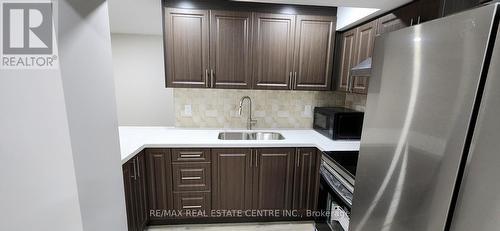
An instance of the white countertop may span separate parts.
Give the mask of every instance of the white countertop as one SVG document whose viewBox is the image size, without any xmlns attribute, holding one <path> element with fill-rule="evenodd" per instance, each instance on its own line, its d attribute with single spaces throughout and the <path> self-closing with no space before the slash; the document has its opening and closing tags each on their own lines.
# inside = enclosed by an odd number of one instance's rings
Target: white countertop
<svg viewBox="0 0 500 231">
<path fill-rule="evenodd" d="M 303 130 L 284 130 L 280 129 L 258 130 L 253 131 L 279 132 L 286 138 L 283 140 L 222 140 L 217 139 L 219 132 L 228 131 L 244 131 L 242 130 L 214 129 L 186 129 L 167 127 L 144 127 L 120 126 L 119 130 L 121 153 L 122 164 L 126 162 L 145 148 L 233 148 L 244 147 L 248 148 L 261 147 L 315 147 L 322 151 L 358 151 L 360 146 L 360 141 L 335 141 L 331 140 L 311 129 Z"/>
</svg>

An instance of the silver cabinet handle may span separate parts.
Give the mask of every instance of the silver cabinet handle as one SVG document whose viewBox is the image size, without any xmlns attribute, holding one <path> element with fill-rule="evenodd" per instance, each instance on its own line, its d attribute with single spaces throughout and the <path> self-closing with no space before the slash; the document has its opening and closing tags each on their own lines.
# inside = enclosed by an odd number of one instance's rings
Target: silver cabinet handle
<svg viewBox="0 0 500 231">
<path fill-rule="evenodd" d="M 421 18 L 421 16 L 418 16 L 417 20 L 417 24 L 420 24 Z"/>
<path fill-rule="evenodd" d="M 201 180 L 201 177 L 181 177 L 182 180 Z"/>
<path fill-rule="evenodd" d="M 133 161 L 133 171 L 134 169 L 133 174 L 134 181 L 135 180 L 137 180 L 137 169 L 136 164 L 136 160 L 135 158 L 131 161 Z"/>
<path fill-rule="evenodd" d="M 202 152 L 181 152 L 180 155 L 181 158 L 201 158 L 202 156 Z"/>
<path fill-rule="evenodd" d="M 137 168 L 137 177 L 141 177 L 140 172 L 140 163 L 138 157 L 136 162 Z"/>
<path fill-rule="evenodd" d="M 300 165 L 300 156 L 299 152 L 300 152 L 298 148 L 296 150 L 296 166 L 299 167 Z"/>
<path fill-rule="evenodd" d="M 296 89 L 297 87 L 297 72 L 294 72 L 294 80 L 293 89 Z"/>
<path fill-rule="evenodd" d="M 413 26 L 413 18 L 411 18 L 410 22 L 410 26 Z"/>
<path fill-rule="evenodd" d="M 211 69 L 210 76 L 211 88 L 215 87 L 214 86 L 214 71 L 215 70 Z"/>
<path fill-rule="evenodd" d="M 292 86 L 293 88 L 292 84 L 293 72 L 290 72 L 289 75 L 289 90 L 292 90 Z"/>
<path fill-rule="evenodd" d="M 209 80 L 208 69 L 205 69 L 205 82 L 206 88 L 209 88 Z"/>
<path fill-rule="evenodd" d="M 202 208 L 202 206 L 200 205 L 196 205 L 194 206 L 182 206 L 183 209 L 189 209 Z"/>
</svg>

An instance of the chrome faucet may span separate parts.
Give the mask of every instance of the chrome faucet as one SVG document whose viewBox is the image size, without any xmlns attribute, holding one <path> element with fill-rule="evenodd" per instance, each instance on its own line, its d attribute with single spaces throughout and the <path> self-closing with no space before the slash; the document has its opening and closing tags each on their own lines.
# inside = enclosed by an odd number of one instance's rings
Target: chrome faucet
<svg viewBox="0 0 500 231">
<path fill-rule="evenodd" d="M 250 97 L 249 96 L 245 96 L 241 98 L 239 105 L 239 112 L 238 112 L 241 117 L 242 111 L 243 101 L 244 103 L 245 99 L 248 99 L 249 103 L 249 110 L 247 124 L 247 130 L 252 130 L 252 125 L 255 125 L 257 122 L 257 120 L 253 120 L 252 117 L 252 101 Z"/>
</svg>

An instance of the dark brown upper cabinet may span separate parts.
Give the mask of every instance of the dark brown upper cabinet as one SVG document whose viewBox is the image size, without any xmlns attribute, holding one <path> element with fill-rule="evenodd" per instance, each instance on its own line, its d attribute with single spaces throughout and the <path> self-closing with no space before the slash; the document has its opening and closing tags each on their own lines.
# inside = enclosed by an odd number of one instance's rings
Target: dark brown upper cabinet
<svg viewBox="0 0 500 231">
<path fill-rule="evenodd" d="M 293 50 L 295 23 L 295 15 L 259 13 L 255 13 L 253 27 L 254 27 L 253 40 L 254 51 L 253 74 L 253 88 L 258 89 L 292 89 L 293 67 Z"/>
<path fill-rule="evenodd" d="M 251 88 L 252 66 L 252 52 L 251 48 L 252 26 L 252 13 L 248 12 L 212 11 L 210 11 L 210 71 L 209 75 L 210 81 L 210 87 L 215 88 Z"/>
<path fill-rule="evenodd" d="M 168 87 L 209 87 L 209 18 L 209 11 L 204 10 L 165 8 L 165 33 L 166 51 L 165 55 L 166 71 L 166 81 Z"/>
<path fill-rule="evenodd" d="M 298 148 L 296 152 L 295 165 L 294 183 L 293 192 L 293 205 L 292 209 L 300 211 L 303 215 L 307 210 L 312 210 L 316 209 L 317 205 L 319 185 L 319 170 L 321 157 L 321 153 L 317 153 L 317 148 Z"/>
<path fill-rule="evenodd" d="M 341 40 L 340 44 L 341 46 L 339 50 L 340 54 L 340 62 L 338 74 L 338 89 L 336 90 L 343 91 L 349 91 L 350 87 L 350 72 L 351 68 L 355 66 L 356 58 L 355 54 L 356 50 L 356 42 L 358 31 L 358 27 L 353 29 L 345 32 L 341 34 Z"/>
<path fill-rule="evenodd" d="M 212 175 L 213 179 L 212 190 L 212 203 L 213 209 L 220 210 L 220 209 L 229 210 L 243 210 L 252 209 L 252 186 L 253 168 L 255 160 L 252 149 L 212 149 Z"/>
<path fill-rule="evenodd" d="M 292 207 L 293 181 L 295 154 L 295 148 L 268 148 L 266 149 L 256 149 L 256 155 L 254 177 L 254 209 L 289 209 Z"/>
<path fill-rule="evenodd" d="M 331 85 L 333 58 L 333 53 L 336 19 L 332 16 L 312 16 L 298 15 L 296 22 L 296 30 L 294 56 L 293 89 L 300 90 L 329 90 Z"/>
<path fill-rule="evenodd" d="M 166 83 L 167 87 L 221 88 L 238 89 L 308 90 L 331 90 L 333 57 L 336 18 L 335 11 L 308 7 L 303 7 L 296 11 L 298 15 L 280 13 L 275 4 L 273 9 L 262 8 L 262 4 L 248 8 L 257 11 L 261 10 L 266 13 L 245 11 L 238 3 L 228 4 L 240 7 L 222 7 L 216 4 L 205 3 L 195 5 L 205 10 L 193 9 L 165 8 L 165 51 Z"/>
<path fill-rule="evenodd" d="M 411 26 L 413 15 L 409 14 L 411 13 L 409 9 L 410 8 L 401 8 L 397 10 L 381 17 L 377 20 L 377 34 L 383 34 L 401 29 L 406 27 Z"/>
<path fill-rule="evenodd" d="M 372 57 L 374 45 L 375 35 L 376 37 L 377 23 L 373 21 L 363 25 L 359 27 L 357 31 L 355 59 L 354 64 L 356 65 L 360 63 L 366 59 Z M 367 94 L 368 86 L 368 78 L 363 76 L 351 76 L 352 82 L 351 91 L 355 93 Z"/>
</svg>

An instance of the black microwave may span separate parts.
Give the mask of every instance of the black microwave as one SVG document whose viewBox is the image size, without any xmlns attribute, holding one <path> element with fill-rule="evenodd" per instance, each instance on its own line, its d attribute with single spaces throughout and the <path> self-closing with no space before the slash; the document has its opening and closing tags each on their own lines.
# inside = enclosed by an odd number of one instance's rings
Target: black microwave
<svg viewBox="0 0 500 231">
<path fill-rule="evenodd" d="M 345 108 L 339 107 L 316 107 L 314 110 L 314 117 L 313 128 L 318 132 L 326 136 L 331 139 L 336 140 L 359 140 L 361 136 L 364 114 L 365 113 Z"/>
</svg>

